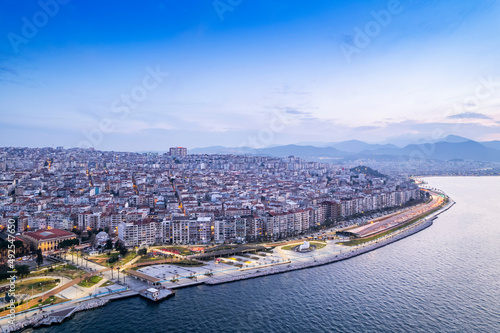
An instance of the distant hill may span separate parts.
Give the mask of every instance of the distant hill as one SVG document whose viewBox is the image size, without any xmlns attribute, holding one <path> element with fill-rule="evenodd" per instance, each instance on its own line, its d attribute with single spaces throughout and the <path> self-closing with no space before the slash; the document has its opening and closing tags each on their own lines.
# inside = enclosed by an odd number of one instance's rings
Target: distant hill
<svg viewBox="0 0 500 333">
<path fill-rule="evenodd" d="M 452 143 L 458 143 L 470 141 L 473 141 L 467 138 L 455 135 L 449 135 L 444 138 L 444 139 L 438 141 L 442 141 Z"/>
<path fill-rule="evenodd" d="M 386 178 L 387 178 L 387 176 L 381 173 L 376 170 L 369 168 L 371 167 L 363 166 L 356 166 L 358 167 L 351 168 L 350 171 L 355 173 L 368 175 L 373 177 Z"/>
<path fill-rule="evenodd" d="M 262 148 L 256 150 L 257 154 L 262 155 L 267 155 L 284 157 L 292 155 L 299 157 L 306 158 L 333 157 L 342 157 L 346 155 L 346 153 L 334 148 L 330 147 L 321 148 L 321 147 L 310 146 L 288 145 L 280 146 L 268 148 Z"/>
<path fill-rule="evenodd" d="M 337 149 L 342 151 L 347 152 L 357 153 L 365 151 L 371 151 L 379 149 L 390 148 L 388 149 L 399 148 L 392 144 L 383 144 L 385 145 L 377 144 L 370 144 L 362 141 L 356 140 L 350 140 L 336 143 L 331 143 L 327 144 L 327 147 L 333 147 Z"/>
<path fill-rule="evenodd" d="M 189 150 L 188 153 L 191 154 L 246 154 L 256 154 L 256 150 L 252 148 L 248 147 L 235 147 L 213 146 L 209 146 L 211 147 L 199 148 L 194 148 Z"/>
<path fill-rule="evenodd" d="M 371 152 L 374 154 L 384 154 L 402 156 L 407 156 L 422 157 L 430 159 L 443 160 L 459 159 L 494 162 L 500 162 L 500 151 L 495 149 L 489 148 L 477 142 L 470 140 L 463 142 L 441 142 L 422 144 L 414 144 L 408 145 L 400 149 L 381 149 Z"/>
<path fill-rule="evenodd" d="M 493 149 L 500 150 L 500 141 L 489 141 L 487 142 L 481 142 L 482 145 L 489 148 Z"/>
<path fill-rule="evenodd" d="M 353 140 L 336 143 L 336 147 L 318 147 L 310 145 L 287 145 L 255 149 L 247 147 L 230 147 L 216 146 L 204 148 L 197 148 L 189 150 L 189 154 L 245 154 L 267 156 L 286 157 L 291 155 L 308 160 L 321 161 L 332 161 L 340 159 L 347 160 L 355 160 L 361 158 L 369 158 L 388 161 L 401 158 L 421 158 L 439 160 L 454 160 L 458 159 L 491 162 L 500 162 L 500 141 L 493 141 L 481 143 L 457 136 L 447 136 L 444 141 L 415 144 L 411 144 L 401 148 L 391 144 L 380 145 L 378 144 L 370 144 L 357 140 Z"/>
</svg>

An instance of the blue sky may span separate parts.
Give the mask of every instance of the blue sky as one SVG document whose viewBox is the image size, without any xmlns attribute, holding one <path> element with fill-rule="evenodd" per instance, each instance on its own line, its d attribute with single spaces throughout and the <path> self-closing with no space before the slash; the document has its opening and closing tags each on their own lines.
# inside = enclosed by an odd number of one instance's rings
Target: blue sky
<svg viewBox="0 0 500 333">
<path fill-rule="evenodd" d="M 450 134 L 461 135 L 477 140 L 500 140 L 500 23 L 500 3 L 493 1 L 281 1 L 248 0 L 152 1 L 32 1 L 4 0 L 0 6 L 0 142 L 2 146 L 91 146 L 104 150 L 165 150 L 170 146 L 200 147 L 213 145 L 258 147 L 301 142 L 327 142 L 357 139 L 373 142 L 407 142 L 421 138 L 438 139 Z"/>
</svg>

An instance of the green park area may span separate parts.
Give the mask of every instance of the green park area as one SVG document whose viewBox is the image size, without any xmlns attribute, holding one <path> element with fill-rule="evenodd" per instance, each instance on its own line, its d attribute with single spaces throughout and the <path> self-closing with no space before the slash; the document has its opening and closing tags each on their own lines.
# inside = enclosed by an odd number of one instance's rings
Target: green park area
<svg viewBox="0 0 500 333">
<path fill-rule="evenodd" d="M 17 282 L 15 286 L 15 294 L 19 295 L 22 294 L 34 295 L 51 290 L 52 289 L 57 286 L 61 279 L 45 278 L 40 278 L 38 279 L 32 279 L 24 281 Z M 5 297 L 5 293 L 1 293 L 0 297 Z"/>
<path fill-rule="evenodd" d="M 167 258 L 163 256 L 143 256 L 136 262 L 141 263 L 153 263 L 160 260 L 164 260 Z"/>
<path fill-rule="evenodd" d="M 95 276 L 86 277 L 86 278 L 77 284 L 82 287 L 88 288 L 93 286 L 102 280 L 103 278 L 99 276 L 97 276 L 93 275 Z"/>
<path fill-rule="evenodd" d="M 182 255 L 190 255 L 194 253 L 188 249 L 188 248 L 180 246 L 162 246 L 157 248 L 162 249 L 175 250 L 179 251 L 179 254 Z"/>
<path fill-rule="evenodd" d="M 71 279 L 74 279 L 87 273 L 83 270 L 78 268 L 70 264 L 65 264 L 67 265 L 61 265 L 57 266 L 41 271 L 34 272 L 30 273 L 30 277 L 34 276 L 55 275 L 59 275 L 67 277 Z"/>
<path fill-rule="evenodd" d="M 173 265 L 182 266 L 186 266 L 195 267 L 204 266 L 205 264 L 199 261 L 195 260 L 186 259 L 183 259 L 179 260 L 174 260 L 169 264 Z"/>
<path fill-rule="evenodd" d="M 93 257 L 90 259 L 91 261 L 104 266 L 108 263 L 111 265 L 111 264 L 116 265 L 123 265 L 127 263 L 133 259 L 137 256 L 137 252 L 135 251 L 128 251 L 126 255 L 121 257 L 119 252 L 115 251 L 116 252 L 112 252 L 100 255 Z"/>
<path fill-rule="evenodd" d="M 45 305 L 62 303 L 63 302 L 67 301 L 67 299 L 65 299 L 55 296 L 50 296 L 50 297 L 43 301 L 42 301 L 35 305 L 30 307 L 30 309 Z"/>
<path fill-rule="evenodd" d="M 324 248 L 327 244 L 326 242 L 312 241 L 314 242 L 309 242 L 311 246 L 315 246 L 317 250 L 318 249 Z M 303 242 L 299 242 L 301 243 L 296 243 L 283 246 L 281 249 L 286 250 L 291 250 L 297 246 L 303 244 Z"/>
<path fill-rule="evenodd" d="M 182 258 L 178 258 L 174 257 L 175 258 L 170 258 L 163 262 L 162 263 L 170 265 L 174 265 L 184 267 L 197 267 L 206 265 L 206 264 L 197 260 L 186 259 Z M 132 270 L 137 270 L 149 265 L 148 264 L 152 265 L 156 264 L 157 261 L 161 260 L 165 260 L 165 258 L 164 257 L 154 258 L 146 258 L 142 257 L 144 258 L 139 259 L 138 264 L 143 264 L 140 266 L 135 266 L 135 262 L 133 265 Z"/>
</svg>

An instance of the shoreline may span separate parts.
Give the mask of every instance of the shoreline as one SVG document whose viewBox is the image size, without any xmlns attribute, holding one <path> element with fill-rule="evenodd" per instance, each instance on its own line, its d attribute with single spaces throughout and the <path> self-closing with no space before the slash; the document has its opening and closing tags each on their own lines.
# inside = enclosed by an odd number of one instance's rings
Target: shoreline
<svg viewBox="0 0 500 333">
<path fill-rule="evenodd" d="M 398 241 L 410 236 L 430 227 L 438 216 L 451 208 L 456 203 L 448 196 L 448 203 L 438 210 L 404 228 L 377 239 L 346 249 L 333 256 L 333 253 L 325 253 L 314 256 L 314 261 L 294 265 L 290 262 L 285 262 L 277 268 L 274 266 L 263 268 L 263 271 L 258 270 L 255 272 L 221 279 L 211 278 L 205 281 L 195 282 L 185 285 L 181 285 L 169 288 L 172 289 L 178 289 L 201 285 L 206 285 L 211 286 L 228 283 L 270 275 L 274 275 L 292 271 L 306 269 L 326 265 L 345 260 L 364 254 Z M 127 298 L 139 295 L 137 292 L 131 293 L 132 289 L 125 292 L 121 291 L 117 293 L 99 297 L 72 305 L 64 309 L 71 310 L 59 319 L 49 319 L 50 313 L 44 316 L 40 314 L 8 326 L 6 331 L 2 326 L 2 332 L 21 332 L 26 329 L 31 327 L 36 328 L 56 324 L 60 324 L 67 320 L 72 318 L 76 313 L 104 306 L 110 301 Z M 63 312 L 64 308 L 55 312 Z M 318 259 L 321 256 L 325 256 L 325 258 Z"/>
<path fill-rule="evenodd" d="M 207 281 L 201 282 L 198 284 L 215 285 L 239 281 L 243 280 L 256 278 L 268 275 L 272 275 L 284 273 L 292 271 L 306 269 L 325 265 L 349 259 L 372 251 L 403 239 L 419 232 L 431 226 L 438 215 L 450 209 L 455 203 L 452 199 L 446 206 L 445 206 L 424 219 L 416 222 L 411 225 L 385 236 L 381 239 L 374 240 L 355 247 L 347 253 L 338 255 L 320 261 L 315 259 L 314 262 L 305 263 L 300 266 L 291 267 L 291 264 L 283 268 L 271 268 L 269 271 L 257 272 L 246 275 L 238 276 L 221 280 L 211 279 Z"/>
</svg>

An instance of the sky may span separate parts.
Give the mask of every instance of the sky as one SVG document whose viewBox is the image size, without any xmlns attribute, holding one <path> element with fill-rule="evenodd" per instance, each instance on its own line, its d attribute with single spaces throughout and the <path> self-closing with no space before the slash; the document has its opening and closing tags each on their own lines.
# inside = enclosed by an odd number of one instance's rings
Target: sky
<svg viewBox="0 0 500 333">
<path fill-rule="evenodd" d="M 147 1 L 5 0 L 0 3 L 0 146 L 33 147 L 93 147 L 100 150 L 138 151 L 166 151 L 169 147 L 246 146 L 254 148 L 286 144 L 341 141 L 355 139 L 368 142 L 405 144 L 423 139 L 438 140 L 451 134 L 481 141 L 500 140 L 500 1 L 427 1 L 407 0 L 373 1 L 237 0 Z"/>
</svg>

